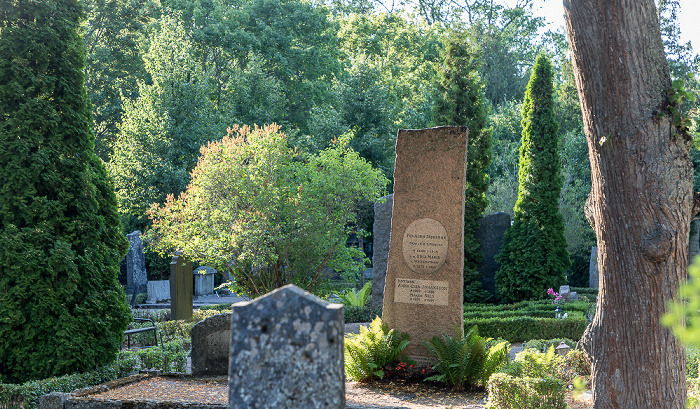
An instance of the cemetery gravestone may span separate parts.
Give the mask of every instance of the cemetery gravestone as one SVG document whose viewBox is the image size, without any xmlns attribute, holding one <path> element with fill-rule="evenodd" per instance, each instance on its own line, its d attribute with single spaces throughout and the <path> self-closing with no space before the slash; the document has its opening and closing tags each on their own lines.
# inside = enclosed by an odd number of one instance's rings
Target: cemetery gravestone
<svg viewBox="0 0 700 409">
<path fill-rule="evenodd" d="M 422 342 L 434 336 L 454 335 L 456 327 L 463 332 L 463 317 L 464 215 L 465 173 L 468 131 L 466 127 L 439 127 L 422 130 L 398 130 L 394 179 L 394 196 L 388 264 L 384 293 L 383 320 L 390 328 L 410 334 L 412 340 L 405 353 L 421 366 L 431 364 Z"/>
<path fill-rule="evenodd" d="M 689 263 L 693 262 L 694 258 L 700 254 L 700 220 L 693 220 L 691 222 L 689 244 Z"/>
<path fill-rule="evenodd" d="M 191 332 L 192 347 L 191 352 L 192 374 L 196 376 L 224 376 L 228 375 L 231 334 L 231 313 L 217 314 L 197 323 L 193 328 Z"/>
<path fill-rule="evenodd" d="M 499 253 L 502 246 L 504 233 L 511 227 L 511 219 L 509 214 L 504 212 L 498 212 L 483 217 L 480 221 L 480 227 L 476 234 L 481 243 L 481 248 L 483 256 L 483 261 L 478 269 L 482 277 L 483 288 L 495 296 L 496 294 L 495 279 L 495 275 L 501 264 L 496 262 L 495 257 Z"/>
<path fill-rule="evenodd" d="M 381 308 L 383 301 L 389 248 L 393 202 L 393 194 L 382 197 L 374 206 L 373 243 L 373 255 L 372 262 L 373 270 L 371 304 L 372 308 Z"/>
<path fill-rule="evenodd" d="M 589 287 L 597 289 L 599 284 L 599 275 L 597 259 L 597 246 L 592 246 L 591 249 L 591 255 L 589 265 Z"/>
<path fill-rule="evenodd" d="M 345 408 L 345 394 L 343 348 L 344 324 L 342 304 L 330 304 L 291 284 L 273 291 L 252 301 L 239 302 L 232 306 L 231 335 L 229 367 L 229 409 L 248 408 Z"/>
<path fill-rule="evenodd" d="M 170 264 L 170 287 L 171 309 L 171 320 L 182 320 L 191 318 L 193 311 L 193 265 L 183 257 L 179 251 L 174 255 Z"/>
<path fill-rule="evenodd" d="M 133 293 L 132 304 L 133 306 L 137 294 L 147 292 L 147 276 L 145 264 L 145 257 L 143 251 L 143 245 L 140 231 L 135 231 L 127 235 L 130 245 L 126 258 L 127 282 L 127 293 Z"/>
<path fill-rule="evenodd" d="M 214 293 L 214 278 L 217 270 L 211 267 L 201 266 L 193 271 L 194 283 L 194 295 L 197 296 L 209 295 Z"/>
</svg>

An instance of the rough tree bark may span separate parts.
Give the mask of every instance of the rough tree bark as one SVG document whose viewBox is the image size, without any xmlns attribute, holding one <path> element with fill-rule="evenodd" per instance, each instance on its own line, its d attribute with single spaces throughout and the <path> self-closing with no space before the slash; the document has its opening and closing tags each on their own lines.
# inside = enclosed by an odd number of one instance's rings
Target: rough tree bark
<svg viewBox="0 0 700 409">
<path fill-rule="evenodd" d="M 564 0 L 567 27 L 588 144 L 592 176 L 591 204 L 597 238 L 600 291 L 595 319 L 584 333 L 583 347 L 593 360 L 593 396 L 595 408 L 683 408 L 686 397 L 684 349 L 670 332 L 660 324 L 660 317 L 687 271 L 689 228 L 693 206 L 692 178 L 693 174 L 689 153 L 690 144 L 688 136 L 677 129 L 669 118 L 667 91 L 671 86 L 654 0 Z"/>
</svg>

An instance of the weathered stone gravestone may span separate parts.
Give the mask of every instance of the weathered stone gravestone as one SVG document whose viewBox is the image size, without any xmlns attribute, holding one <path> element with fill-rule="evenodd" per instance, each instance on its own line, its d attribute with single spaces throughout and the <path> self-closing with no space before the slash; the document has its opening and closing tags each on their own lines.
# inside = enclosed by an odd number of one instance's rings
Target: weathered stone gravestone
<svg viewBox="0 0 700 409">
<path fill-rule="evenodd" d="M 191 332 L 191 337 L 192 345 L 191 352 L 192 374 L 196 376 L 228 376 L 231 333 L 231 313 L 225 313 L 209 317 L 204 320 L 197 323 L 193 328 Z"/>
<path fill-rule="evenodd" d="M 498 212 L 483 217 L 480 221 L 480 227 L 476 234 L 477 238 L 481 240 L 481 248 L 483 256 L 483 262 L 477 269 L 481 272 L 483 288 L 495 296 L 496 295 L 495 276 L 496 272 L 499 268 L 500 264 L 496 262 L 495 257 L 499 253 L 503 243 L 503 237 L 505 233 L 511 226 L 511 219 L 509 214 L 504 212 Z"/>
<path fill-rule="evenodd" d="M 383 300 L 388 258 L 391 227 L 391 222 L 393 203 L 393 194 L 382 197 L 379 201 L 374 204 L 373 244 L 372 266 L 373 270 L 371 304 L 372 308 L 381 308 Z"/>
<path fill-rule="evenodd" d="M 170 280 L 152 280 L 148 282 L 147 288 L 148 292 L 147 303 L 151 304 L 163 301 L 166 301 L 170 299 Z"/>
<path fill-rule="evenodd" d="M 597 259 L 597 246 L 592 246 L 591 249 L 591 255 L 589 265 L 589 287 L 597 289 L 599 284 L 599 275 Z"/>
<path fill-rule="evenodd" d="M 398 130 L 394 179 L 394 201 L 391 225 L 391 235 L 383 307 L 383 320 L 390 328 L 409 333 L 412 340 L 405 352 L 420 365 L 429 365 L 428 351 L 420 344 L 433 336 L 455 335 L 455 327 L 463 331 L 463 319 L 464 211 L 465 173 L 468 131 L 466 127 L 441 127 L 421 130 Z"/>
<path fill-rule="evenodd" d="M 345 398 L 343 347 L 344 323 L 342 304 L 330 304 L 293 285 L 287 285 L 252 301 L 239 302 L 233 305 L 231 328 L 231 344 L 229 366 L 229 409 L 250 408 L 345 408 Z"/>
<path fill-rule="evenodd" d="M 213 294 L 214 292 L 214 278 L 217 270 L 211 267 L 201 266 L 193 271 L 194 283 L 194 295 L 199 296 Z"/>
<path fill-rule="evenodd" d="M 693 262 L 694 258 L 700 254 L 700 220 L 693 220 L 691 222 L 689 242 L 689 263 Z"/>
<path fill-rule="evenodd" d="M 133 294 L 132 300 L 132 306 L 135 302 L 136 294 L 147 293 L 147 276 L 145 264 L 145 258 L 143 250 L 143 245 L 140 231 L 135 231 L 127 235 L 130 245 L 126 258 L 127 286 L 127 293 Z"/>
<path fill-rule="evenodd" d="M 179 251 L 174 255 L 170 264 L 170 288 L 171 310 L 171 319 L 176 320 L 188 319 L 192 317 L 193 309 L 193 265 L 183 257 Z"/>
</svg>

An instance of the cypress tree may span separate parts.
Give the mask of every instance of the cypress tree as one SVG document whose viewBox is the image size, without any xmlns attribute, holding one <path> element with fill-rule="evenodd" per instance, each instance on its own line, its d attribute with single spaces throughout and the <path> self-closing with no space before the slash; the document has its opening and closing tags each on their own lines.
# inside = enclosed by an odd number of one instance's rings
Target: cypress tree
<svg viewBox="0 0 700 409">
<path fill-rule="evenodd" d="M 94 153 L 90 106 L 84 84 L 85 49 L 81 37 L 80 25 L 85 14 L 78 0 L 16 0 L 4 3 L 0 11 L 0 382 L 19 382 L 93 369 L 114 359 L 130 317 L 123 290 L 117 281 L 118 265 L 127 248 L 127 241 L 121 234 L 114 192 L 103 165 Z"/>
<path fill-rule="evenodd" d="M 491 299 L 491 294 L 482 288 L 481 274 L 477 269 L 483 260 L 480 241 L 476 236 L 480 219 L 488 204 L 486 193 L 490 184 L 486 170 L 491 160 L 491 129 L 486 127 L 488 111 L 485 104 L 484 92 L 485 86 L 478 72 L 479 66 L 478 56 L 463 32 L 452 32 L 446 42 L 443 64 L 438 72 L 433 117 L 436 125 L 456 125 L 467 126 L 469 130 L 469 145 L 467 155 L 467 167 L 466 174 L 464 236 L 465 251 L 464 276 L 464 302 L 483 302 Z"/>
<path fill-rule="evenodd" d="M 551 62 L 543 53 L 537 59 L 527 88 L 522 110 L 522 137 L 519 155 L 519 181 L 518 196 L 514 210 L 514 223 L 505 235 L 501 251 L 497 257 L 500 267 L 496 274 L 496 286 L 502 301 L 508 302 L 533 299 L 543 299 L 548 297 L 546 290 L 566 283 L 565 273 L 570 264 L 564 232 L 564 225 L 558 204 L 563 181 L 560 172 L 560 161 L 558 149 L 558 125 L 555 121 L 553 76 Z"/>
</svg>

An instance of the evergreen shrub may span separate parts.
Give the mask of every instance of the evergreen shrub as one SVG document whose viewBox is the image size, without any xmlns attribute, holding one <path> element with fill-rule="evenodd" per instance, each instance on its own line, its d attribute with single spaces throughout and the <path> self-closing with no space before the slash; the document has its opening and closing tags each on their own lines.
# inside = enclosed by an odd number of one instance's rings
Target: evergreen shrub
<svg viewBox="0 0 700 409">
<path fill-rule="evenodd" d="M 564 234 L 563 218 L 559 210 L 559 203 L 562 186 L 561 167 L 558 142 L 558 127 L 554 111 L 553 71 L 551 63 L 545 54 L 540 54 L 536 60 L 531 78 L 528 84 L 522 109 L 522 138 L 519 155 L 519 176 L 518 198 L 515 205 L 513 225 L 504 233 L 502 249 L 495 259 L 501 264 L 495 276 L 497 293 L 502 301 L 508 302 L 547 298 L 547 288 L 556 288 L 566 283 L 565 274 L 571 264 Z"/>
<path fill-rule="evenodd" d="M 567 407 L 565 400 L 564 383 L 558 379 L 548 378 L 514 377 L 504 373 L 496 373 L 489 378 L 488 385 L 488 394 L 489 400 L 487 404 L 487 408 L 494 409 L 564 409 Z"/>
<path fill-rule="evenodd" d="M 523 342 L 533 339 L 544 339 L 559 338 L 580 339 L 587 325 L 587 321 L 585 317 L 570 317 L 566 319 L 523 317 L 511 317 L 507 318 L 479 318 L 465 319 L 464 323 L 465 327 L 471 327 L 477 325 L 481 334 L 486 337 L 497 338 L 501 338 L 513 343 L 518 342 Z"/>
<path fill-rule="evenodd" d="M 131 318 L 123 290 L 117 280 L 119 262 L 126 252 L 128 243 L 121 231 L 114 190 L 101 160 L 95 155 L 90 105 L 84 84 L 85 50 L 81 33 L 81 24 L 85 16 L 80 0 L 34 1 L 5 2 L 0 12 L 0 191 L 0 382 L 21 382 L 92 370 L 113 361 L 119 349 L 124 331 Z"/>
</svg>

